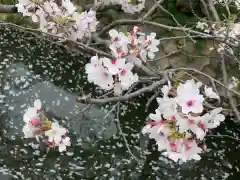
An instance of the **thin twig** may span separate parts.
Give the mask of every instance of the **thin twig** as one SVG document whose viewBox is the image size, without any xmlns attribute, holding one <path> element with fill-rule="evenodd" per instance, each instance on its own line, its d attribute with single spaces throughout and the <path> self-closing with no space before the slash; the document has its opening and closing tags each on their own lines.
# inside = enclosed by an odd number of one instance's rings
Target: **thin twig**
<svg viewBox="0 0 240 180">
<path fill-rule="evenodd" d="M 74 116 L 68 119 L 64 124 L 65 126 L 67 124 L 74 119 L 80 115 L 82 115 L 83 117 L 83 115 L 92 105 L 93 104 L 88 104 L 85 108 L 80 111 L 78 112 L 80 113 L 78 113 Z"/>
<path fill-rule="evenodd" d="M 156 3 L 157 5 L 162 11 L 166 13 L 170 16 L 171 16 L 174 21 L 178 26 L 182 28 L 182 30 L 189 39 L 191 39 L 192 42 L 195 43 L 197 42 L 192 38 L 191 37 L 185 30 L 185 29 L 177 20 L 174 16 L 173 14 L 168 11 L 162 6 L 159 4 L 158 4 L 156 0 L 153 1 L 155 1 L 155 5 Z"/>
<path fill-rule="evenodd" d="M 144 24 L 153 26 L 166 29 L 170 31 L 175 30 L 183 31 L 183 30 L 189 33 L 195 34 L 198 35 L 203 36 L 206 38 L 213 38 L 218 41 L 223 42 L 224 42 L 224 38 L 220 36 L 215 36 L 205 33 L 204 33 L 190 29 L 191 28 L 185 28 L 170 26 L 162 24 L 156 22 L 148 21 L 144 20 L 144 21 L 139 20 L 125 19 L 121 19 L 113 22 L 104 27 L 98 34 L 99 36 L 103 34 L 113 28 L 118 25 L 129 25 L 140 24 Z M 234 47 L 238 47 L 238 45 L 237 44 L 229 43 L 231 42 L 226 42 L 227 45 Z"/>
<path fill-rule="evenodd" d="M 129 145 L 125 136 L 121 127 L 120 122 L 119 116 L 120 110 L 120 101 L 119 104 L 117 106 L 116 119 L 115 119 L 117 127 L 119 131 L 119 133 L 122 137 L 123 139 L 128 152 L 138 163 L 141 163 L 141 160 L 136 157 L 132 152 L 130 148 L 130 145 Z"/>
<path fill-rule="evenodd" d="M 146 104 L 145 112 L 147 112 L 149 107 L 151 103 L 155 98 L 159 96 L 160 93 L 161 95 L 161 90 L 159 90 L 155 92 L 148 100 Z"/>
<path fill-rule="evenodd" d="M 155 2 L 155 3 L 148 11 L 142 18 L 139 18 L 139 20 L 145 20 L 153 14 L 157 8 L 159 4 L 163 2 L 165 0 L 159 0 Z"/>
</svg>

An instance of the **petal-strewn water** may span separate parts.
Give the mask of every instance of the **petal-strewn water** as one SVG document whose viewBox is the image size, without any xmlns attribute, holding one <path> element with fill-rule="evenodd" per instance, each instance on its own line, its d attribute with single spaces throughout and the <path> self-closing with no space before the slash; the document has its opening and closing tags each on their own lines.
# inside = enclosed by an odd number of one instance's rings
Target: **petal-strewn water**
<svg viewBox="0 0 240 180">
<path fill-rule="evenodd" d="M 84 64 L 89 60 L 80 54 L 72 54 L 63 48 L 42 39 L 35 38 L 25 33 L 9 28 L 1 27 L 0 34 L 0 108 L 1 112 L 0 121 L 0 179 L 68 179 L 145 179 L 161 179 L 174 180 L 182 179 L 186 180 L 211 179 L 226 179 L 239 173 L 240 163 L 240 142 L 228 137 L 208 137 L 207 142 L 207 152 L 202 155 L 202 160 L 198 162 L 189 162 L 180 166 L 161 156 L 153 142 L 140 134 L 142 128 L 145 124 L 145 118 L 148 113 L 144 111 L 147 97 L 142 97 L 121 105 L 121 115 L 120 119 L 122 128 L 132 152 L 141 162 L 136 162 L 134 158 L 130 156 L 121 135 L 119 134 L 115 118 L 114 111 L 105 117 L 111 108 L 110 104 L 103 107 L 95 105 L 88 109 L 83 116 L 75 116 L 87 105 L 76 103 L 75 98 L 78 94 L 99 92 L 98 88 L 86 83 L 86 78 L 84 72 Z M 36 97 L 41 99 L 47 116 L 64 123 L 71 117 L 77 117 L 70 121 L 69 126 L 73 146 L 65 153 L 61 154 L 56 150 L 47 151 L 42 144 L 35 141 L 23 139 L 22 127 L 23 123 L 22 116 L 27 107 L 32 106 Z M 231 136 L 237 139 L 240 135 L 239 126 L 229 119 L 212 133 L 219 133 Z M 155 107 L 150 107 L 152 113 Z"/>
</svg>

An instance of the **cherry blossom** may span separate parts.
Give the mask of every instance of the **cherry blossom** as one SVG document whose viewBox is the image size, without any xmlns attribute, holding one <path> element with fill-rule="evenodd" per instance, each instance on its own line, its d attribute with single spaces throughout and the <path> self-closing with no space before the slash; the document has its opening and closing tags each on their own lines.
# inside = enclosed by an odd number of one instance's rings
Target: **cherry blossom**
<svg viewBox="0 0 240 180">
<path fill-rule="evenodd" d="M 172 88 L 170 82 L 169 85 L 164 85 L 161 89 L 162 92 L 164 97 L 167 96 L 168 96 L 168 94 L 171 89 Z"/>
<path fill-rule="evenodd" d="M 173 143 L 172 144 L 172 151 L 168 151 L 163 153 L 163 155 L 166 155 L 174 161 L 176 162 L 179 160 L 183 161 L 181 162 L 186 162 L 186 161 L 194 159 L 195 160 L 200 160 L 201 158 L 199 154 L 200 153 L 202 152 L 202 149 L 198 147 L 196 141 L 192 140 L 179 139 Z"/>
<path fill-rule="evenodd" d="M 61 141 L 58 146 L 59 152 L 67 151 L 66 150 L 67 146 L 71 146 L 70 138 L 66 136 L 67 137 L 64 137 Z"/>
<path fill-rule="evenodd" d="M 29 107 L 26 111 L 23 116 L 23 120 L 25 123 L 22 130 L 25 138 L 31 138 L 36 137 L 34 138 L 38 139 L 38 136 L 41 131 L 42 130 L 38 127 L 36 127 L 40 124 L 41 120 L 39 116 L 40 114 L 42 104 L 39 98 L 34 101 L 34 105 L 33 107 Z"/>
<path fill-rule="evenodd" d="M 222 108 L 216 108 L 209 112 L 204 113 L 203 101 L 209 98 L 220 99 L 219 95 L 213 91 L 211 87 L 204 86 L 204 92 L 199 91 L 202 84 L 191 79 L 179 84 L 178 87 L 172 86 L 169 79 L 168 84 L 161 88 L 162 96 L 156 98 L 158 106 L 154 113 L 150 113 L 148 117 L 149 121 L 146 126 L 142 129 L 142 134 L 147 134 L 150 138 L 155 140 L 159 151 L 163 151 L 163 154 L 176 162 L 185 162 L 189 160 L 201 160 L 200 154 L 202 150 L 197 144 L 204 139 L 209 130 L 217 127 L 225 120 L 225 116 L 221 114 Z M 127 90 L 135 83 L 139 81 L 138 73 L 134 73 L 134 66 L 140 66 L 149 60 L 154 59 L 156 54 L 159 50 L 160 40 L 155 38 L 158 36 L 153 31 L 149 34 L 144 33 L 140 27 L 134 26 L 130 32 L 119 32 L 115 29 L 112 29 L 108 32 L 110 37 L 109 46 L 110 56 L 106 57 L 98 57 L 98 55 L 91 57 L 90 62 L 85 65 L 85 69 L 88 81 L 100 87 L 105 90 L 114 90 L 114 94 L 120 96 L 123 92 Z M 61 38 L 68 39 L 75 41 L 81 40 L 85 41 L 87 37 L 91 37 L 92 33 L 96 31 L 99 23 L 96 17 L 96 11 L 92 9 L 79 13 L 75 5 L 69 0 L 62 0 L 60 4 L 53 0 L 41 1 L 18 0 L 17 9 L 24 16 L 31 17 L 32 21 L 39 24 L 39 29 L 44 32 L 53 34 Z M 44 136 L 49 147 L 58 147 L 59 152 L 66 151 L 68 146 L 71 146 L 70 138 L 67 136 L 68 130 L 55 122 L 48 119 L 41 110 L 42 102 L 38 99 L 34 101 L 33 107 L 29 107 L 23 116 L 24 125 L 22 130 L 25 138 L 37 138 L 40 136 Z M 217 51 L 220 52 L 226 50 L 233 54 L 232 48 L 226 44 L 230 42 L 237 45 L 238 43 L 235 39 L 240 33 L 240 26 L 237 22 L 232 28 L 225 25 L 218 27 L 214 23 L 210 26 L 204 22 L 198 22 L 195 27 L 207 33 L 211 31 L 212 35 L 223 38 L 228 37 L 225 43 L 219 43 Z M 136 1 L 134 5 L 128 0 L 96 0 L 95 3 L 100 3 L 104 5 L 115 4 L 119 4 L 125 12 L 132 13 L 139 12 L 144 8 L 145 0 Z M 236 6 L 240 4 L 235 2 Z"/>
<path fill-rule="evenodd" d="M 56 122 L 52 122 L 52 124 L 51 129 L 45 132 L 45 135 L 47 138 L 46 144 L 50 147 L 57 147 L 58 145 L 59 152 L 61 152 L 66 151 L 67 147 L 67 146 L 71 146 L 70 138 L 67 135 L 66 137 L 67 130 L 61 126 Z"/>
<path fill-rule="evenodd" d="M 207 114 L 203 115 L 204 120 L 205 119 L 204 121 L 209 123 L 209 128 L 214 128 L 220 125 L 220 123 L 224 121 L 225 120 L 225 116 L 224 115 L 220 113 L 223 109 L 221 107 L 213 109 L 210 113 L 205 113 Z"/>
<path fill-rule="evenodd" d="M 25 138 L 36 138 L 39 142 L 39 136 L 44 136 L 44 134 L 47 139 L 46 144 L 50 147 L 54 147 L 58 146 L 60 152 L 65 151 L 67 146 L 71 146 L 70 139 L 66 134 L 68 131 L 57 123 L 58 122 L 53 122 L 48 119 L 42 114 L 41 110 L 42 104 L 39 98 L 34 101 L 34 107 L 29 107 L 25 113 L 23 117 L 23 120 L 25 123 L 22 130 Z M 40 113 L 41 115 L 42 118 L 40 118 Z"/>
<path fill-rule="evenodd" d="M 131 32 L 127 34 L 126 33 L 118 32 L 117 30 L 113 29 L 112 28 L 109 32 L 110 38 L 111 43 L 110 43 L 109 47 L 114 57 L 119 58 L 125 58 L 127 61 L 137 65 L 141 65 L 142 61 L 146 62 L 148 59 L 152 59 L 155 57 L 155 53 L 159 51 L 159 48 L 157 47 L 160 43 L 159 39 L 155 39 L 156 35 L 156 33 L 150 33 L 150 35 L 147 35 L 141 31 L 140 27 L 134 26 Z"/>
<path fill-rule="evenodd" d="M 72 15 L 74 12 L 75 14 L 76 8 L 72 3 L 70 0 L 62 0 L 62 8 L 66 11 L 68 15 Z"/>
<path fill-rule="evenodd" d="M 110 60 L 109 58 L 102 58 L 104 65 L 112 75 L 116 75 L 117 74 L 124 69 L 125 64 L 126 60 L 124 59 L 114 59 Z"/>
<path fill-rule="evenodd" d="M 31 138 L 35 137 L 35 133 L 37 130 L 37 128 L 31 124 L 30 123 L 26 123 L 23 127 L 22 131 L 23 131 L 25 139 L 26 138 Z"/>
<path fill-rule="evenodd" d="M 49 137 L 48 138 L 48 141 L 51 142 L 53 142 L 57 144 L 61 142 L 62 138 L 67 132 L 67 130 L 59 125 L 57 122 L 52 122 L 52 124 L 51 129 L 45 132 L 45 136 Z"/>
<path fill-rule="evenodd" d="M 157 39 L 155 39 L 156 35 L 156 33 L 149 33 L 151 34 L 147 36 L 146 39 L 146 45 L 147 43 L 146 51 L 147 51 L 146 53 L 148 57 L 148 58 L 152 59 L 156 56 L 155 55 L 154 53 L 159 51 L 159 48 L 157 47 L 160 43 L 161 42 Z M 144 58 L 144 61 L 146 61 L 146 58 Z"/>
<path fill-rule="evenodd" d="M 222 108 L 220 107 L 215 109 L 202 115 L 203 109 L 202 103 L 204 99 L 200 92 L 201 83 L 195 83 L 193 79 L 192 80 L 188 80 L 184 83 L 180 83 L 176 88 L 169 83 L 161 88 L 163 93 L 163 97 L 156 98 L 158 103 L 158 107 L 155 111 L 155 113 L 150 113 L 148 117 L 149 121 L 146 126 L 142 130 L 142 134 L 148 134 L 150 138 L 155 140 L 159 151 L 163 151 L 163 154 L 171 159 L 176 162 L 185 162 L 189 160 L 200 160 L 201 158 L 199 154 L 203 151 L 199 146 L 198 148 L 197 142 L 203 140 L 210 129 L 216 128 L 225 119 L 225 115 L 221 114 Z M 212 98 L 218 96 L 212 92 L 212 89 L 205 86 L 205 91 L 203 92 Z M 197 104 L 191 106 L 197 106 L 193 108 L 189 107 L 184 107 L 187 102 L 192 100 Z M 169 95 L 174 96 L 169 98 Z"/>
<path fill-rule="evenodd" d="M 108 90 L 114 89 L 114 93 L 117 95 L 121 95 L 123 91 L 128 90 L 132 85 L 133 84 L 138 81 L 138 75 L 133 73 L 132 71 L 133 65 L 132 63 L 128 63 L 127 64 L 126 59 L 122 58 L 115 59 L 103 58 L 99 58 L 95 56 L 91 58 L 90 63 L 86 64 L 85 69 L 88 76 L 88 81 L 93 83 L 99 86 L 103 89 Z"/>
<path fill-rule="evenodd" d="M 189 113 L 190 112 L 197 113 L 201 113 L 203 110 L 203 106 L 202 104 L 204 100 L 203 95 L 200 95 L 199 92 L 199 88 L 201 84 L 197 83 L 195 85 L 194 80 L 189 80 L 184 84 L 180 84 L 177 89 L 177 95 L 176 99 L 178 103 L 182 108 L 182 112 L 185 114 Z"/>
<path fill-rule="evenodd" d="M 178 108 L 177 102 L 174 98 L 170 98 L 166 96 L 162 97 L 164 98 L 157 98 L 158 105 L 159 103 L 158 109 L 162 114 L 165 119 L 176 119 L 175 115 L 176 116 L 178 116 L 177 106 Z"/>
<path fill-rule="evenodd" d="M 36 121 L 33 123 L 37 123 L 35 122 L 39 120 L 37 120 L 38 118 L 39 113 L 41 109 L 41 107 L 42 105 L 40 100 L 38 99 L 34 101 L 34 107 L 29 107 L 25 113 L 23 117 L 23 119 L 25 123 L 31 123 L 32 120 Z"/>
<path fill-rule="evenodd" d="M 19 12 L 23 14 L 23 16 L 30 16 L 34 22 L 39 23 L 39 29 L 44 32 L 50 33 L 58 36 L 68 38 L 72 40 L 80 40 L 91 35 L 92 32 L 95 32 L 98 24 L 96 17 L 96 12 L 91 9 L 87 11 L 80 13 L 76 11 L 77 9 L 70 0 L 62 0 L 60 7 L 56 2 L 51 0 L 47 1 L 39 1 L 19 0 L 16 6 Z"/>
<path fill-rule="evenodd" d="M 111 29 L 109 32 L 109 34 L 111 38 L 111 43 L 109 47 L 111 50 L 113 55 L 118 58 L 119 57 L 123 57 L 123 56 L 128 54 L 129 49 L 128 48 L 129 40 L 127 36 L 125 36 L 125 34 L 121 32 L 116 31 L 115 29 Z"/>
<path fill-rule="evenodd" d="M 207 97 L 215 99 L 219 99 L 220 98 L 213 90 L 213 89 L 206 86 L 204 88 L 205 94 Z"/>
</svg>

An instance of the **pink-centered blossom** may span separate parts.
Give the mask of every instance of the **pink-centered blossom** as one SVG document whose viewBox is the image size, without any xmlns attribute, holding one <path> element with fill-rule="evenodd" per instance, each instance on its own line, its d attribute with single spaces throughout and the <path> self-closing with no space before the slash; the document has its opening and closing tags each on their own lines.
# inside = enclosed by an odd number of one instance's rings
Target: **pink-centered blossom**
<svg viewBox="0 0 240 180">
<path fill-rule="evenodd" d="M 202 102 L 203 104 L 204 99 L 203 95 L 200 94 L 199 87 L 202 85 L 199 83 L 195 83 L 194 80 L 187 80 L 184 84 L 182 83 L 178 86 L 177 91 L 177 95 L 176 99 L 178 103 L 181 107 L 184 114 L 188 114 L 190 112 L 196 113 L 200 113 L 203 111 L 203 107 Z"/>
<path fill-rule="evenodd" d="M 198 147 L 196 141 L 192 140 L 183 139 L 179 139 L 171 142 L 170 140 L 169 146 L 170 148 L 165 152 L 162 154 L 167 156 L 171 159 L 176 162 L 180 160 L 181 162 L 185 162 L 189 160 L 200 160 L 201 158 L 199 154 L 202 152 L 202 149 Z"/>
</svg>

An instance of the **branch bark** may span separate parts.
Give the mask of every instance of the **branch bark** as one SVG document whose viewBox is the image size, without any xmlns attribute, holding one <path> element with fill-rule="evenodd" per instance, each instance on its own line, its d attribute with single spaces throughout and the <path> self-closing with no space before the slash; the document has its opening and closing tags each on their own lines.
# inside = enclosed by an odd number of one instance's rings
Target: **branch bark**
<svg viewBox="0 0 240 180">
<path fill-rule="evenodd" d="M 153 91 L 155 89 L 161 85 L 165 84 L 167 80 L 165 78 L 161 80 L 153 83 L 149 86 L 142 88 L 133 92 L 122 96 L 117 96 L 108 98 L 100 99 L 88 98 L 77 97 L 76 100 L 77 102 L 91 104 L 105 104 L 111 102 L 113 102 L 126 101 L 139 95 L 142 93 L 149 92 Z"/>
</svg>

